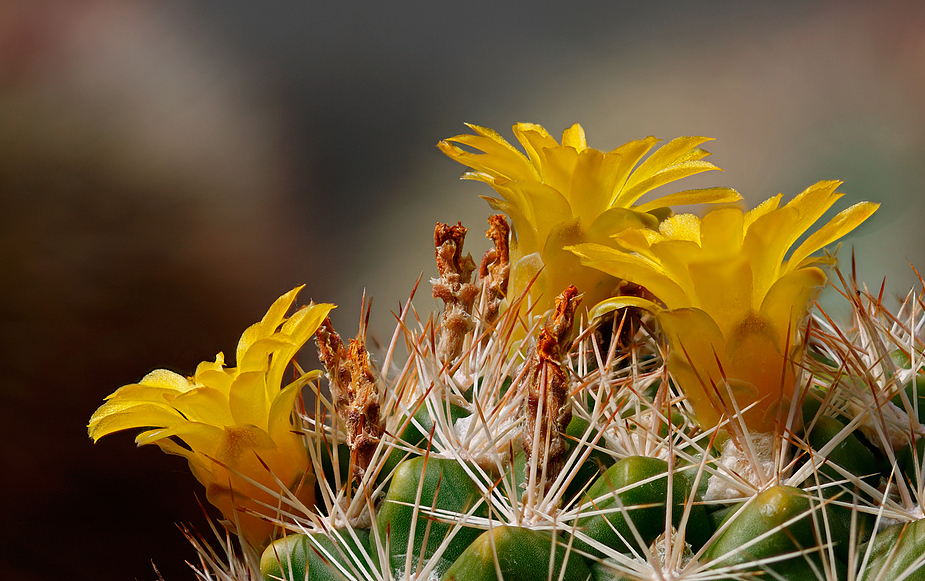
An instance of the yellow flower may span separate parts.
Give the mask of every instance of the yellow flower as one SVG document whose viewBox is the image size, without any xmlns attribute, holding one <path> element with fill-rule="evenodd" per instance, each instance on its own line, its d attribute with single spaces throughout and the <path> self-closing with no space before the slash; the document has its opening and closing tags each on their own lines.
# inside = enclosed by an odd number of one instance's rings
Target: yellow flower
<svg viewBox="0 0 925 581">
<path fill-rule="evenodd" d="M 582 244 L 570 248 L 584 264 L 644 286 L 657 297 L 659 304 L 631 297 L 610 299 L 599 304 L 591 311 L 596 316 L 620 306 L 640 306 L 656 314 L 669 342 L 668 369 L 689 398 L 699 422 L 706 428 L 716 425 L 724 412 L 727 417 L 756 402 L 760 402 L 742 415 L 746 427 L 757 432 L 773 431 L 779 419 L 786 420 L 795 380 L 794 366 L 799 364 L 802 355 L 800 329 L 827 275 L 816 265 L 830 261 L 810 255 L 854 229 L 874 212 L 879 205 L 863 201 L 843 211 L 789 253 L 796 241 L 842 196 L 835 191 L 841 182 L 825 181 L 811 186 L 782 208 L 780 194 L 746 213 L 732 206 L 711 211 L 702 219 L 684 213 L 663 221 L 656 230 L 627 230 L 613 237 L 626 252 L 595 244 Z M 728 394 L 735 396 L 735 408 Z"/>
<path fill-rule="evenodd" d="M 564 131 L 561 146 L 542 126 L 519 122 L 512 129 L 528 155 L 521 153 L 491 129 L 469 125 L 476 135 L 461 135 L 439 142 L 438 147 L 449 157 L 471 168 L 463 177 L 488 183 L 503 199 L 484 197 L 493 209 L 507 214 L 513 222 L 509 297 L 517 299 L 536 276 L 529 294 L 532 304 L 540 304 L 534 313 L 540 316 L 554 306 L 555 297 L 571 284 L 585 295 L 585 305 L 613 296 L 618 280 L 580 264 L 576 256 L 564 250 L 565 246 L 587 242 L 612 245 L 609 236 L 627 228 L 654 227 L 671 213 L 669 205 L 732 202 L 741 198 L 735 191 L 727 188 L 690 190 L 659 197 L 642 204 L 633 206 L 647 192 L 684 177 L 719 168 L 701 159 L 710 154 L 696 146 L 710 139 L 703 137 L 680 137 L 659 148 L 643 161 L 643 157 L 659 141 L 653 137 L 627 143 L 607 153 L 587 147 L 584 131 L 578 123 Z M 468 152 L 455 143 L 483 152 L 479 154 Z"/>
<path fill-rule="evenodd" d="M 308 374 L 282 387 L 284 372 L 302 345 L 309 340 L 333 306 L 328 304 L 310 305 L 285 316 L 302 286 L 277 299 L 260 322 L 249 327 L 240 338 L 236 354 L 238 368 L 225 367 L 223 354 L 219 353 L 214 362 L 202 362 L 189 379 L 164 369 L 152 371 L 138 383 L 124 386 L 111 395 L 89 420 L 88 431 L 94 442 L 108 434 L 125 429 L 146 428 L 136 438 L 137 445 L 156 444 L 165 452 L 185 457 L 196 478 L 206 487 L 207 497 L 239 531 L 240 535 L 257 548 L 266 543 L 274 526 L 259 517 L 235 509 L 240 507 L 263 514 L 275 514 L 273 508 L 279 504 L 280 482 L 289 489 L 297 489 L 301 499 L 313 506 L 314 483 L 306 450 L 301 436 L 293 432 L 292 415 L 301 387 L 320 372 Z"/>
</svg>

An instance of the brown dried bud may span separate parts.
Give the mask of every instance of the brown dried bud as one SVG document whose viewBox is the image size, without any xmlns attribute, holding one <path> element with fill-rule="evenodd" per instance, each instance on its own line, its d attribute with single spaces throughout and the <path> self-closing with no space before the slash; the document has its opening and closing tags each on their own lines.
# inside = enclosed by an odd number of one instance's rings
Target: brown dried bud
<svg viewBox="0 0 925 581">
<path fill-rule="evenodd" d="M 326 317 L 315 333 L 315 341 L 317 346 L 319 359 L 327 371 L 331 392 L 336 410 L 345 409 L 350 403 L 349 389 L 351 374 L 347 365 L 348 357 L 348 352 L 340 337 L 335 331 L 331 319 Z"/>
<path fill-rule="evenodd" d="M 581 296 L 574 285 L 571 285 L 556 297 L 554 314 L 548 326 L 555 335 L 558 345 L 562 347 L 570 336 L 572 331 L 575 312 L 581 301 Z"/>
<path fill-rule="evenodd" d="M 379 394 L 375 377 L 370 368 L 368 353 L 365 348 L 365 339 L 362 329 L 356 339 L 351 339 L 347 348 L 334 330 L 330 319 L 326 318 L 315 334 L 320 359 L 327 371 L 336 412 L 345 423 L 354 477 L 360 481 L 368 468 L 383 432 L 380 422 L 380 411 Z"/>
<path fill-rule="evenodd" d="M 486 324 L 491 324 L 497 318 L 501 302 L 507 293 L 510 270 L 509 247 L 509 240 L 510 228 L 502 214 L 496 214 L 489 217 L 489 228 L 485 235 L 494 241 L 494 247 L 486 252 L 479 267 L 479 277 L 483 287 L 483 298 L 480 307 L 482 320 Z"/>
<path fill-rule="evenodd" d="M 526 398 L 524 408 L 523 446 L 527 459 L 528 481 L 532 455 L 537 455 L 537 464 L 544 475 L 547 488 L 555 479 L 563 466 L 567 449 L 565 433 L 572 416 L 567 374 L 562 363 L 563 353 L 568 350 L 567 338 L 570 333 L 575 311 L 581 299 L 575 286 L 570 286 L 556 298 L 556 310 L 550 322 L 540 331 L 526 377 Z"/>
<path fill-rule="evenodd" d="M 440 360 L 445 363 L 451 361 L 461 353 L 465 337 L 473 328 L 471 312 L 474 301 L 478 294 L 478 287 L 470 282 L 475 265 L 470 255 L 462 256 L 462 248 L 467 230 L 459 222 L 454 226 L 437 222 L 434 235 L 436 261 L 440 278 L 432 280 L 434 297 L 444 301 L 445 307 L 441 322 L 441 329 L 437 347 L 437 354 Z"/>
</svg>

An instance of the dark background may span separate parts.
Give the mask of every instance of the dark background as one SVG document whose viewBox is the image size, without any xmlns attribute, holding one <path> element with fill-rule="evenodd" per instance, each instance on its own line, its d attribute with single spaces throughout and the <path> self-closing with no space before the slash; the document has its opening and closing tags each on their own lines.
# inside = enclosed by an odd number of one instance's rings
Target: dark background
<svg viewBox="0 0 925 581">
<path fill-rule="evenodd" d="M 517 120 L 542 123 L 555 135 L 576 121 L 584 124 L 591 147 L 607 150 L 631 139 L 701 134 L 716 137 L 711 160 L 727 171 L 690 179 L 688 186 L 733 185 L 753 204 L 781 191 L 788 199 L 819 179 L 845 179 L 838 210 L 864 198 L 885 203 L 880 212 L 848 239 L 842 257 L 856 244 L 860 273 L 875 287 L 886 275 L 888 293 L 906 292 L 915 279 L 908 263 L 923 265 L 925 163 L 925 12 L 920 2 L 688 2 L 276 2 L 0 2 L 0 506 L 0 579 L 155 579 L 152 560 L 168 581 L 194 578 L 184 561 L 196 556 L 173 523 L 207 526 L 194 497 L 202 492 L 182 460 L 153 449 L 136 449 L 129 434 L 109 436 L 93 447 L 84 426 L 106 395 L 159 366 L 190 374 L 198 362 L 234 350 L 238 337 L 282 293 L 305 282 L 302 299 L 339 303 L 333 321 L 345 336 L 355 332 L 363 288 L 373 297 L 373 335 L 387 341 L 391 315 L 419 275 L 433 276 L 433 222 L 463 220 L 474 256 L 486 250 L 484 185 L 456 181 L 464 169 L 437 152 L 436 141 L 465 131 L 464 121 L 492 127 L 511 138 L 510 127 Z M 435 305 L 425 289 L 415 301 L 419 311 L 429 312 Z"/>
</svg>

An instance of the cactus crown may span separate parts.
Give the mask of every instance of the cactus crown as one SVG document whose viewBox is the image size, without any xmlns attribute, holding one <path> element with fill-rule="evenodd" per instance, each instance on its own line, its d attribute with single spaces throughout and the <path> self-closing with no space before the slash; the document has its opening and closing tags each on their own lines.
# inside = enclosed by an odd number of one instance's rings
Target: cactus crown
<svg viewBox="0 0 925 581">
<path fill-rule="evenodd" d="M 326 317 L 329 306 L 312 306 L 285 317 L 295 292 L 287 294 L 242 339 L 236 369 L 205 363 L 192 378 L 150 376 L 117 392 L 90 421 L 93 438 L 121 429 L 152 426 L 164 450 L 222 467 L 232 503 L 221 507 L 230 537 L 218 539 L 223 555 L 203 539 L 190 535 L 201 556 L 198 573 L 203 579 L 643 579 L 920 579 L 925 553 L 924 401 L 922 295 L 910 294 L 895 312 L 852 278 L 843 278 L 832 256 L 812 254 L 863 222 L 877 207 L 863 202 L 844 211 L 793 249 L 795 242 L 837 199 L 836 182 L 820 182 L 781 208 L 779 195 L 749 212 L 721 207 L 700 218 L 661 211 L 662 204 L 728 200 L 731 190 L 678 194 L 631 207 L 650 188 L 708 168 L 696 137 L 674 140 L 643 160 L 655 140 L 634 141 L 606 154 L 587 148 L 580 125 L 566 131 L 560 145 L 538 126 L 522 124 L 514 128 L 526 156 L 486 128 L 442 142 L 440 147 L 505 197 L 490 203 L 510 216 L 492 215 L 487 235 L 495 244 L 477 264 L 464 250 L 467 231 L 461 224 L 436 226 L 433 295 L 444 303 L 438 317 L 419 317 L 410 300 L 402 308 L 392 340 L 379 362 L 366 351 L 364 322 L 357 337 L 345 343 Z M 166 421 L 167 416 L 232 432 L 238 424 L 265 429 L 267 445 L 248 444 L 231 460 Z M 190 393 L 202 399 L 245 376 L 261 389 L 249 395 L 251 415 L 194 419 Z M 826 278 L 820 267 L 831 267 L 852 312 L 850 324 L 838 324 L 812 302 Z M 306 373 L 291 358 L 313 335 L 325 373 Z M 587 277 L 612 277 L 612 289 L 602 298 L 576 284 Z M 528 251 L 540 253 L 544 265 L 523 282 L 518 270 Z M 303 384 L 313 392 L 308 411 L 293 402 Z M 562 220 L 581 225 L 582 236 L 565 240 Z M 283 371 L 291 363 L 299 379 L 283 387 Z M 250 533 L 250 518 L 264 523 L 265 538 Z M 241 396 L 228 396 L 232 412 L 241 408 Z M 568 283 L 548 294 L 562 276 Z M 458 144 L 485 152 L 471 155 Z"/>
</svg>

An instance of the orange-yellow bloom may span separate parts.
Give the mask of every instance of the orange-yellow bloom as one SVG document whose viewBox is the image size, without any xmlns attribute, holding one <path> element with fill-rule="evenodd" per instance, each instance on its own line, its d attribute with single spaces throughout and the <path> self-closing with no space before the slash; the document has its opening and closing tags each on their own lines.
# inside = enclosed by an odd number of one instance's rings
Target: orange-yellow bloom
<svg viewBox="0 0 925 581">
<path fill-rule="evenodd" d="M 785 420 L 794 391 L 795 370 L 802 356 L 800 329 L 827 276 L 817 265 L 828 260 L 811 254 L 854 229 L 874 212 L 879 205 L 863 201 L 843 211 L 790 252 L 795 243 L 842 195 L 835 191 L 841 182 L 825 181 L 813 185 L 783 207 L 779 207 L 781 196 L 772 197 L 748 213 L 732 206 L 711 211 L 702 220 L 688 213 L 667 218 L 657 229 L 626 230 L 613 237 L 625 251 L 595 244 L 583 244 L 570 247 L 584 264 L 644 286 L 657 297 L 659 303 L 630 297 L 605 300 L 593 309 L 594 316 L 621 306 L 641 306 L 656 314 L 669 342 L 668 369 L 689 398 L 699 422 L 706 428 L 716 425 L 724 413 L 728 417 L 756 402 L 760 402 L 742 415 L 745 425 L 756 432 L 774 431 L 777 420 Z"/>
<path fill-rule="evenodd" d="M 89 420 L 88 431 L 94 442 L 105 435 L 125 429 L 145 428 L 136 438 L 137 445 L 156 444 L 165 452 L 185 457 L 194 475 L 206 488 L 207 497 L 238 530 L 239 534 L 256 548 L 266 543 L 274 526 L 260 517 L 235 509 L 239 507 L 272 516 L 283 492 L 280 485 L 297 492 L 308 507 L 313 505 L 314 483 L 306 450 L 301 436 L 293 432 L 292 415 L 301 387 L 320 372 L 309 373 L 283 387 L 283 376 L 290 362 L 305 342 L 310 339 L 334 305 L 322 304 L 300 308 L 287 319 L 286 315 L 302 286 L 277 299 L 260 322 L 249 327 L 240 338 L 236 354 L 238 367 L 226 368 L 223 354 L 219 353 L 214 362 L 202 362 L 190 378 L 162 369 L 151 372 L 138 383 L 124 386 L 111 395 Z"/>
<path fill-rule="evenodd" d="M 538 277 L 528 293 L 532 303 L 540 305 L 534 313 L 541 315 L 553 307 L 556 296 L 571 284 L 584 294 L 586 304 L 592 305 L 612 295 L 618 282 L 615 278 L 580 263 L 576 256 L 563 248 L 569 245 L 591 242 L 611 247 L 610 235 L 628 228 L 655 227 L 672 212 L 667 206 L 737 201 L 740 195 L 727 187 L 684 191 L 659 197 L 642 204 L 634 205 L 647 192 L 687 176 L 719 168 L 703 160 L 709 153 L 696 147 L 709 139 L 704 137 L 680 137 L 659 148 L 643 161 L 644 157 L 659 140 L 652 137 L 627 143 L 607 153 L 587 147 L 584 131 L 578 123 L 564 131 L 561 145 L 540 125 L 520 123 L 513 126 L 514 134 L 528 155 L 520 152 L 493 130 L 469 124 L 475 135 L 461 135 L 441 141 L 437 146 L 449 157 L 472 169 L 462 177 L 488 183 L 502 198 L 485 198 L 493 209 L 506 213 L 514 223 L 510 254 L 511 271 L 508 296 L 517 299 L 533 278 Z M 473 154 L 458 145 L 481 151 Z"/>
</svg>

